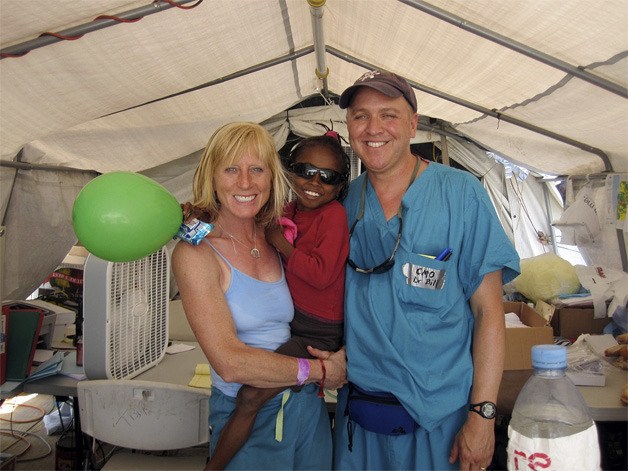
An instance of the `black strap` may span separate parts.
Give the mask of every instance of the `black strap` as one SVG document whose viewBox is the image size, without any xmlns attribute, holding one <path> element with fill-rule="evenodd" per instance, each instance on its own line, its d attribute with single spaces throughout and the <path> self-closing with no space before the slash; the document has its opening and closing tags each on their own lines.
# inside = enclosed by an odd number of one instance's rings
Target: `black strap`
<svg viewBox="0 0 628 471">
<path fill-rule="evenodd" d="M 347 421 L 348 443 L 348 448 L 349 452 L 352 452 L 353 440 L 353 423 L 349 414 L 349 404 L 350 398 L 352 394 L 353 387 L 352 383 L 348 383 L 348 390 L 349 392 L 347 396 L 346 406 L 345 407 L 344 416 L 347 417 Z"/>
<path fill-rule="evenodd" d="M 360 209 L 357 217 L 351 228 L 349 233 L 351 237 L 351 235 L 358 221 L 363 217 L 365 210 L 365 195 L 367 186 L 368 178 L 368 174 L 364 176 L 361 194 L 361 200 Z M 421 158 L 414 156 L 418 159 L 414 167 L 413 172 L 406 190 L 410 188 L 416 177 L 420 168 Z M 402 203 L 400 203 L 397 214 L 401 222 L 402 219 Z"/>
</svg>

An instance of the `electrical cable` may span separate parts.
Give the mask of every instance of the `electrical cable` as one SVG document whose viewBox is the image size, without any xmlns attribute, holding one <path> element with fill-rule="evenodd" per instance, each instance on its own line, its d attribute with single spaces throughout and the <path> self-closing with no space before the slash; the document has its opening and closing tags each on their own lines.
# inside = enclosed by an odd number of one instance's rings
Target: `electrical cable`
<svg viewBox="0 0 628 471">
<path fill-rule="evenodd" d="M 1 421 L 6 421 L 12 423 L 21 424 L 41 421 L 46 414 L 46 413 L 43 409 L 39 407 L 26 404 L 11 404 L 14 406 L 11 412 L 10 418 L 8 419 L 1 417 L 0 418 Z M 34 409 L 40 411 L 41 415 L 35 418 L 31 419 L 18 420 L 13 418 L 13 414 L 18 407 L 24 407 Z"/>
<path fill-rule="evenodd" d="M 175 7 L 182 9 L 192 9 L 196 7 L 201 4 L 204 0 L 199 0 L 193 5 L 191 5 L 187 6 L 178 4 L 171 0 L 161 0 Z"/>
<path fill-rule="evenodd" d="M 9 404 L 13 407 L 9 419 L 6 419 L 0 416 L 0 420 L 10 422 L 10 429 L 0 429 L 0 435 L 12 437 L 26 443 L 26 448 L 15 454 L 16 458 L 16 462 L 25 462 L 37 460 L 47 457 L 52 453 L 52 448 L 48 442 L 40 436 L 38 434 L 26 431 L 17 431 L 13 429 L 13 424 L 23 424 L 41 421 L 46 414 L 46 412 L 40 407 L 26 404 L 10 402 Z M 19 459 L 19 457 L 26 453 L 32 446 L 32 443 L 25 437 L 29 435 L 33 436 L 41 441 L 48 450 L 43 453 L 35 457 Z M 42 414 L 40 416 L 30 419 L 18 420 L 13 418 L 14 413 L 18 407 L 24 407 L 37 410 Z"/>
<path fill-rule="evenodd" d="M 11 433 L 8 433 L 8 431 L 0 430 L 0 435 L 10 436 L 16 438 L 25 442 L 29 445 L 19 453 L 14 456 L 19 457 L 15 460 L 18 462 L 25 462 L 37 460 L 44 458 L 48 456 L 52 453 L 52 448 L 48 442 L 42 437 L 35 433 L 23 431 Z M 23 458 L 22 459 L 18 458 L 31 448 L 32 444 L 24 437 L 28 435 L 32 436 L 40 440 L 44 444 L 47 449 L 43 454 L 29 458 Z M 21 434 L 16 436 L 15 433 Z"/>
<path fill-rule="evenodd" d="M 48 37 L 53 37 L 59 40 L 73 41 L 82 38 L 84 34 L 82 31 L 91 32 L 96 29 L 114 25 L 109 23 L 106 20 L 123 23 L 133 23 L 142 19 L 145 16 L 141 15 L 134 18 L 125 18 L 113 15 L 100 15 L 85 25 L 87 29 L 82 27 L 72 28 L 64 31 L 68 32 L 81 31 L 79 34 L 63 34 L 63 32 L 53 32 L 47 31 L 40 34 L 37 39 L 41 38 L 43 41 L 32 40 L 22 44 L 8 47 L 0 51 L 0 59 L 9 58 L 17 58 L 22 57 L 27 54 L 33 49 L 51 43 L 43 38 Z M 187 6 L 176 3 L 174 0 L 153 0 L 152 5 L 158 4 L 160 1 L 169 4 L 170 6 L 185 10 L 189 10 L 194 8 L 201 4 L 204 0 L 198 0 L 195 4 Z M 148 14 L 160 11 L 158 10 L 148 11 Z M 134 10 L 134 14 L 138 14 L 138 10 Z M 145 6 L 142 11 L 146 10 Z M 95 24 L 98 22 L 103 24 Z"/>
<path fill-rule="evenodd" d="M 524 200 L 521 188 L 515 184 L 515 178 L 510 178 L 510 184 L 514 191 L 516 197 L 520 204 L 526 219 L 528 220 L 533 229 L 537 235 L 537 239 L 538 241 L 544 249 L 545 252 L 547 252 L 546 245 L 544 242 L 548 243 L 549 241 L 544 233 L 535 226 L 533 219 L 530 214 L 526 204 Z"/>
<path fill-rule="evenodd" d="M 15 453 L 14 456 L 19 457 L 30 449 L 32 445 L 25 437 L 24 435 L 16 435 L 16 433 L 12 430 L 0 429 L 0 435 L 5 436 L 7 436 L 18 439 L 26 444 L 26 448 L 19 452 L 20 453 Z M 17 433 L 22 434 L 22 432 L 17 432 Z"/>
<path fill-rule="evenodd" d="M 92 437 L 86 438 L 86 445 L 85 450 L 88 455 L 87 459 L 92 466 L 93 467 L 89 469 L 100 469 L 119 448 L 114 445 L 108 453 L 106 453 L 103 447 L 103 442 Z M 101 457 L 98 458 L 97 450 L 98 449 Z M 90 444 L 90 439 L 92 443 Z"/>
</svg>

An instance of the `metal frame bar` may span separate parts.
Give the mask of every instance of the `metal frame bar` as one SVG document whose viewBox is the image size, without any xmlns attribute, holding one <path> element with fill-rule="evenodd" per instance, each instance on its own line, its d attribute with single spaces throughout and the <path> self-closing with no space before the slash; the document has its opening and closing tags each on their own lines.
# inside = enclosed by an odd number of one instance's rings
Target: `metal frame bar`
<svg viewBox="0 0 628 471">
<path fill-rule="evenodd" d="M 574 66 L 566 62 L 530 47 L 458 16 L 420 0 L 398 0 L 401 2 L 414 8 L 469 32 L 550 66 L 563 71 L 570 75 L 581 79 L 615 94 L 628 98 L 628 88 L 601 77 L 593 74 L 581 67 Z"/>
<path fill-rule="evenodd" d="M 53 44 L 65 40 L 51 35 L 44 35 L 33 39 L 1 49 L 0 54 L 6 54 L 19 56 L 38 48 Z M 106 19 L 96 19 L 84 24 L 56 32 L 59 36 L 76 37 L 95 31 L 119 24 L 121 23 L 113 19 Z M 150 4 L 120 13 L 116 14 L 115 16 L 124 20 L 134 20 L 175 7 L 170 3 L 159 0 Z M 196 0 L 178 0 L 177 4 L 182 5 Z M 0 59 L 8 58 L 5 56 L 1 56 Z"/>
<path fill-rule="evenodd" d="M 413 87 L 423 92 L 443 99 L 481 113 L 537 133 L 580 149 L 597 155 L 604 163 L 606 171 L 612 171 L 612 165 L 606 153 L 602 150 L 540 127 L 515 118 L 511 117 L 496 110 L 492 110 L 433 88 L 408 80 L 409 84 Z M 327 45 L 327 51 L 331 54 L 341 59 L 370 70 L 379 68 L 371 63 L 361 60 L 340 51 Z"/>
</svg>

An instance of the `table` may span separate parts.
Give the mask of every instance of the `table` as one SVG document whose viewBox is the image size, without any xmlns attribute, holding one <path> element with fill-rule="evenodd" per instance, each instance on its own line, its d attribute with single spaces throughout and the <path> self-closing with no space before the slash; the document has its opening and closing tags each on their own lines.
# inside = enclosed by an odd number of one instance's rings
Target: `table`
<svg viewBox="0 0 628 471">
<path fill-rule="evenodd" d="M 187 386 L 195 373 L 195 368 L 198 363 L 209 363 L 197 342 L 176 342 L 194 346 L 194 349 L 174 354 L 165 354 L 160 363 L 133 378 L 137 380 L 174 384 Z M 12 397 L 22 392 L 44 394 L 58 397 L 65 396 L 73 398 L 73 405 L 75 430 L 81 431 L 77 393 L 77 385 L 80 380 L 63 374 L 58 374 L 21 384 L 13 389 L 2 391 L 2 398 Z M 63 360 L 69 368 L 76 364 L 76 351 L 70 351 Z M 82 457 L 83 445 L 81 434 L 77 432 L 75 445 L 77 457 Z M 211 389 L 203 389 L 209 397 Z"/>
<path fill-rule="evenodd" d="M 609 372 L 605 386 L 577 386 L 589 407 L 592 418 L 597 421 L 628 421 L 628 408 L 621 403 L 620 396 L 623 386 L 628 380 L 628 372 L 612 366 Z M 187 385 L 194 375 L 195 364 L 208 362 L 203 352 L 196 342 L 179 342 L 196 347 L 192 350 L 172 355 L 166 354 L 159 364 L 140 374 L 134 379 L 149 381 Z M 56 396 L 76 396 L 77 379 L 62 375 L 53 376 L 22 384 L 18 390 L 12 390 L 10 396 L 17 395 L 21 392 L 46 394 Z M 504 372 L 498 396 L 498 413 L 510 416 L 516 398 L 527 379 L 532 375 L 532 370 L 512 370 Z M 74 361 L 73 352 L 66 357 L 66 361 Z M 331 402 L 328 396 L 326 401 Z M 207 390 L 208 396 L 211 391 Z"/>
<path fill-rule="evenodd" d="M 166 353 L 160 363 L 138 375 L 133 379 L 183 385 L 188 385 L 195 372 L 195 368 L 198 363 L 209 363 L 197 342 L 177 342 L 193 346 L 194 349 L 171 355 Z M 24 383 L 9 391 L 2 391 L 2 397 L 11 397 L 23 392 L 45 394 L 55 396 L 68 396 L 75 397 L 77 393 L 77 384 L 79 380 L 62 374 L 55 375 Z M 75 363 L 75 352 L 71 351 L 66 356 L 63 362 Z"/>
</svg>

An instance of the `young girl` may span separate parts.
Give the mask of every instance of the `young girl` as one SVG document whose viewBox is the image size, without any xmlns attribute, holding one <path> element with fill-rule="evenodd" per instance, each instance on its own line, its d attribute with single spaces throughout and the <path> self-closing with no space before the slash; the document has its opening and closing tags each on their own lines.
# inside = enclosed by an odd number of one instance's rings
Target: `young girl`
<svg viewBox="0 0 628 471">
<path fill-rule="evenodd" d="M 284 262 L 286 277 L 295 308 L 291 329 L 292 337 L 275 351 L 297 357 L 312 357 L 307 350 L 307 345 L 328 351 L 335 351 L 342 347 L 345 265 L 349 250 L 349 239 L 346 213 L 340 202 L 346 194 L 350 169 L 349 158 L 342 148 L 336 132 L 329 132 L 322 136 L 313 137 L 302 140 L 292 151 L 289 158 L 288 168 L 296 198 L 284 208 L 284 216 L 296 223 L 297 233 L 293 246 L 286 238 L 282 226 L 275 225 L 266 230 L 266 240 L 281 253 Z M 265 389 L 244 385 L 238 393 L 235 411 L 223 429 L 213 455 L 206 469 L 224 469 L 246 441 L 251 432 L 258 410 L 269 400 L 286 388 Z M 319 396 L 323 397 L 324 379 L 320 384 Z"/>
</svg>

